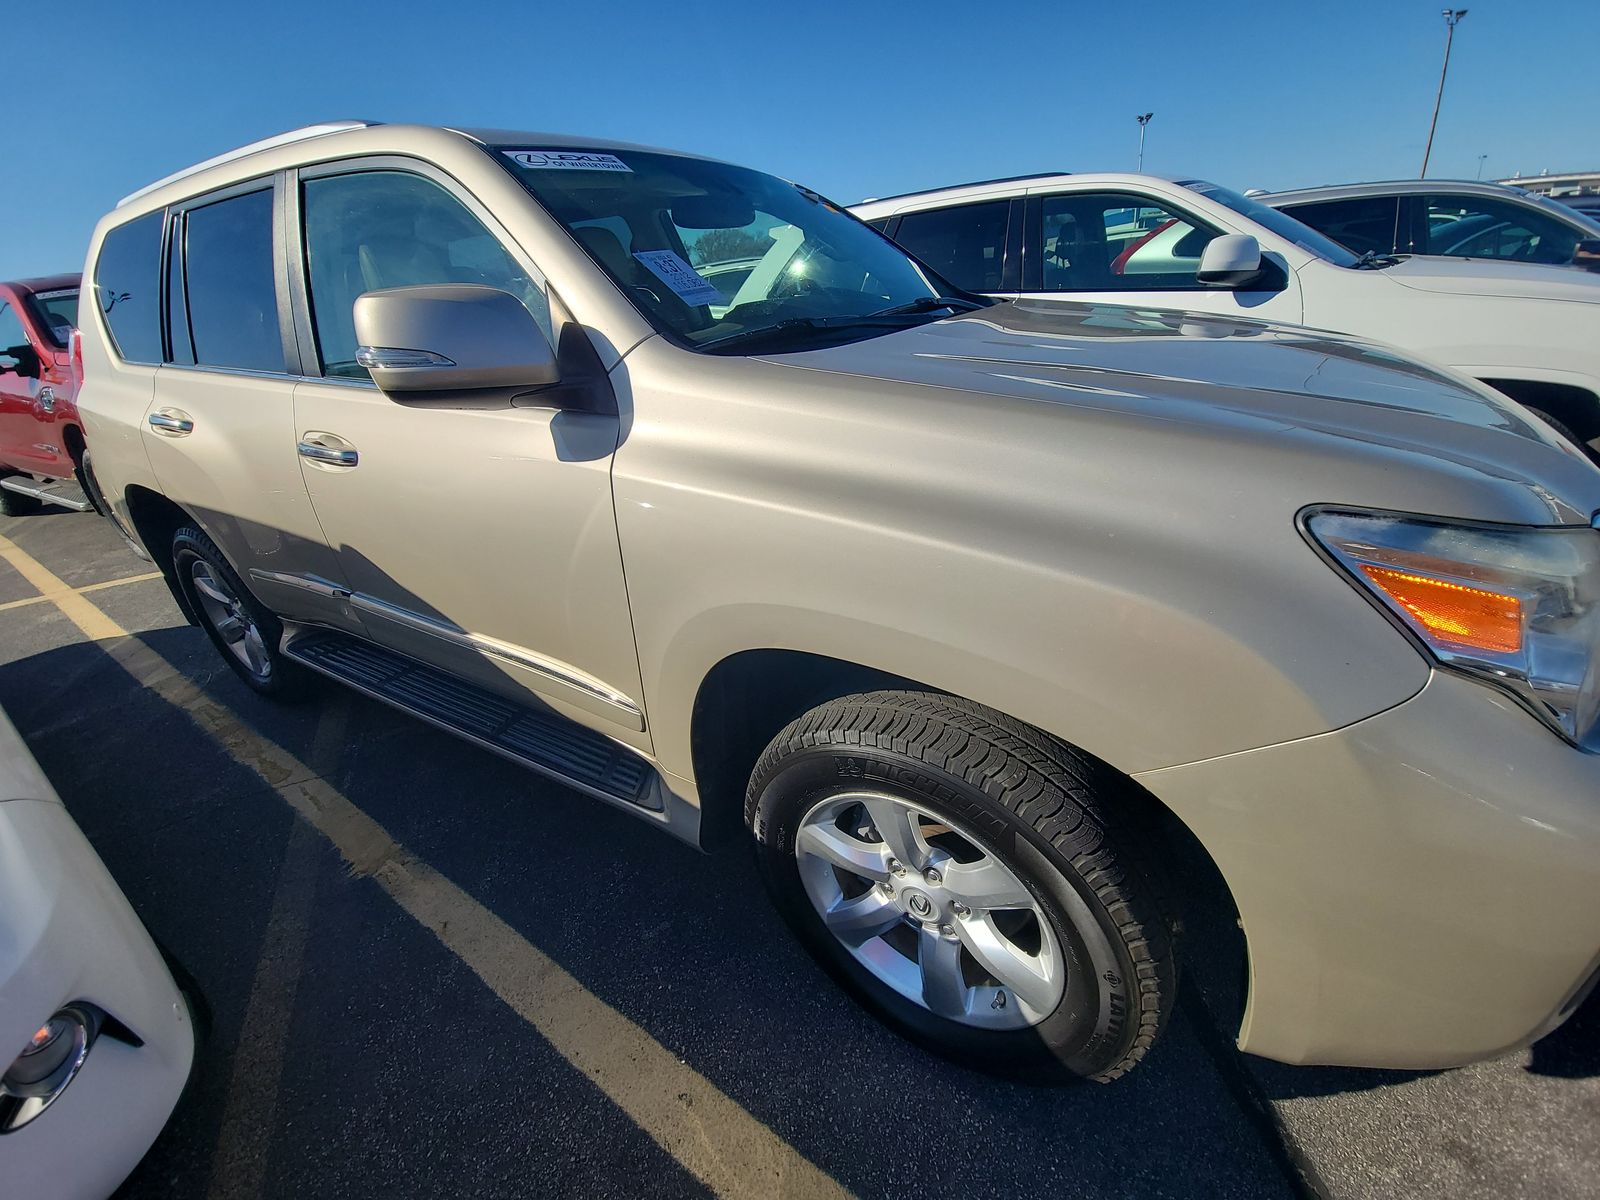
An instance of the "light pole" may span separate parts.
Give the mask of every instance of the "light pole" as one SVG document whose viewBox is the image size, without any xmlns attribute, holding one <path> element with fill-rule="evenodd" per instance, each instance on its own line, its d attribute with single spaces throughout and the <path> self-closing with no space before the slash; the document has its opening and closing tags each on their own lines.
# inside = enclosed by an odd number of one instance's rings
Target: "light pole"
<svg viewBox="0 0 1600 1200">
<path fill-rule="evenodd" d="M 1447 8 L 1441 11 L 1447 26 L 1447 38 L 1444 59 L 1436 97 L 1436 101 L 1419 177 L 1425 179 L 1440 108 L 1455 27 L 1467 13 L 1466 9 L 1453 9 Z"/>
<path fill-rule="evenodd" d="M 1478 162 L 1477 179 L 1482 180 L 1484 162 L 1488 156 L 1487 154 L 1479 154 L 1477 157 Z"/>
<path fill-rule="evenodd" d="M 1146 127 L 1154 115 L 1152 111 L 1135 116 L 1139 127 L 1139 145 L 1136 171 L 1142 172 L 1142 165 L 1143 159 Z"/>
</svg>

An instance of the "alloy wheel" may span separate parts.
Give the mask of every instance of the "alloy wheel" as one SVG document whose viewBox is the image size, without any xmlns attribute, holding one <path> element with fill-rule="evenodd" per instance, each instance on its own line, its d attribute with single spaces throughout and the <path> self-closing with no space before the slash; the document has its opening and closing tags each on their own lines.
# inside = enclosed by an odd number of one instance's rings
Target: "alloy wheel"
<svg viewBox="0 0 1600 1200">
<path fill-rule="evenodd" d="M 264 681 L 270 676 L 272 668 L 266 645 L 257 623 L 244 602 L 213 567 L 203 559 L 195 558 L 190 569 L 190 577 L 199 606 L 205 618 L 229 652 L 253 675 Z"/>
<path fill-rule="evenodd" d="M 794 844 L 804 889 L 824 926 L 881 983 L 937 1015 L 973 1027 L 997 1030 L 1026 1028 L 1044 1020 L 1060 1003 L 1066 984 L 1065 958 L 1052 926 L 1034 895 L 1010 867 L 972 833 L 899 797 L 885 793 L 855 792 L 834 795 L 812 807 L 802 820 Z"/>
</svg>

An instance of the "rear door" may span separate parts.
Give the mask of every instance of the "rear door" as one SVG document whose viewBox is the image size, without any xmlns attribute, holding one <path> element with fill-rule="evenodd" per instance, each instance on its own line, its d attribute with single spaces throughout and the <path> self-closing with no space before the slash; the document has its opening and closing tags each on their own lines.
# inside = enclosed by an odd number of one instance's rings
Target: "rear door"
<svg viewBox="0 0 1600 1200">
<path fill-rule="evenodd" d="M 165 494 L 194 516 L 263 603 L 286 617 L 350 627 L 356 625 L 329 585 L 342 583 L 337 562 L 321 535 L 300 474 L 294 436 L 292 338 L 285 293 L 283 258 L 276 239 L 280 180 L 267 176 L 190 201 L 169 213 L 166 250 L 167 348 L 143 431 L 151 466 Z"/>
<path fill-rule="evenodd" d="M 1208 243 L 1224 232 L 1171 201 L 1140 193 L 1108 190 L 1029 195 L 1028 200 L 1022 295 L 1032 298 L 1066 299 L 1164 309 L 1192 310 L 1299 323 L 1302 313 L 1299 285 L 1293 271 L 1278 271 L 1280 287 L 1240 290 L 1205 286 L 1197 278 L 1201 254 Z"/>
</svg>

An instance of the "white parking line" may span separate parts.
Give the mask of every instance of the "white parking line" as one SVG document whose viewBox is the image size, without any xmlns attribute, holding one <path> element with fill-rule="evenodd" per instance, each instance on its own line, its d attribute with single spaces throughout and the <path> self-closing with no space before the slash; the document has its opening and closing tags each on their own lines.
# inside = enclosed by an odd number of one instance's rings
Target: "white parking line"
<svg viewBox="0 0 1600 1200">
<path fill-rule="evenodd" d="M 399 845 L 375 820 L 281 746 L 257 734 L 155 652 L 9 540 L 0 535 L 0 555 L 140 683 L 185 713 L 236 760 L 259 774 L 302 818 L 336 846 L 355 874 L 372 877 L 402 909 L 430 931 L 666 1152 L 718 1196 L 803 1199 L 849 1195 L 839 1184 L 645 1030 L 596 996 L 482 904 Z"/>
<path fill-rule="evenodd" d="M 67 592 L 80 595 L 126 584 L 161 578 L 160 572 L 149 572 L 115 579 L 73 588 L 62 583 Z M 0 604 L 0 612 L 55 600 L 56 593 L 42 593 L 41 594 Z"/>
</svg>

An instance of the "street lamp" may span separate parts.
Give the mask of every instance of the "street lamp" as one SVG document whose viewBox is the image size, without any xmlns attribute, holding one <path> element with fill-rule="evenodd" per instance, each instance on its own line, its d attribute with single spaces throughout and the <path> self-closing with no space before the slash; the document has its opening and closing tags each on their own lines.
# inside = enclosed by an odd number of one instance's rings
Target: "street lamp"
<svg viewBox="0 0 1600 1200">
<path fill-rule="evenodd" d="M 1440 108 L 1455 27 L 1467 13 L 1466 9 L 1446 9 L 1441 10 L 1447 26 L 1447 38 L 1444 59 L 1436 97 L 1436 101 L 1419 177 L 1425 179 Z"/>
<path fill-rule="evenodd" d="M 1136 170 L 1142 172 L 1142 165 L 1143 159 L 1146 127 L 1154 115 L 1152 111 L 1135 116 L 1139 127 L 1139 144 L 1137 165 Z"/>
<path fill-rule="evenodd" d="M 1477 157 L 1478 162 L 1477 179 L 1482 180 L 1484 162 L 1488 156 L 1487 154 L 1479 154 Z"/>
</svg>

